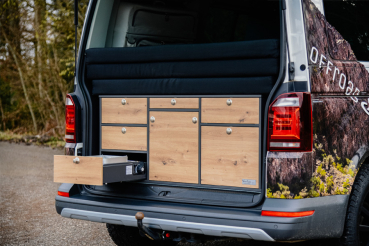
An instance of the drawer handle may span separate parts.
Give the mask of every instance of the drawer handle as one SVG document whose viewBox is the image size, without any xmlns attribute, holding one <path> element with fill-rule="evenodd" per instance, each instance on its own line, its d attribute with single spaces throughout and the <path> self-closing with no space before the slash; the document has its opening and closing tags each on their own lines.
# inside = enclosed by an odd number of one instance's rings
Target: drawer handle
<svg viewBox="0 0 369 246">
<path fill-rule="evenodd" d="M 150 120 L 152 123 L 155 122 L 155 117 L 153 116 L 151 116 Z"/>
<path fill-rule="evenodd" d="M 80 159 L 77 157 L 73 159 L 73 163 L 78 164 L 80 163 Z"/>
<path fill-rule="evenodd" d="M 176 105 L 176 101 L 177 100 L 173 99 L 172 98 L 171 103 L 173 106 Z"/>
<path fill-rule="evenodd" d="M 232 129 L 231 128 L 227 128 L 226 132 L 229 136 L 232 132 Z"/>
<path fill-rule="evenodd" d="M 123 104 L 121 105 L 126 105 L 126 100 L 124 99 L 122 99 L 121 103 Z"/>
<path fill-rule="evenodd" d="M 192 121 L 195 125 L 196 124 L 198 120 L 196 119 L 198 118 L 194 117 L 193 116 Z"/>
<path fill-rule="evenodd" d="M 121 131 L 124 135 L 127 131 L 126 128 L 123 127 L 121 130 Z"/>
<path fill-rule="evenodd" d="M 232 105 L 232 100 L 230 99 L 227 100 L 227 105 L 230 106 Z"/>
</svg>

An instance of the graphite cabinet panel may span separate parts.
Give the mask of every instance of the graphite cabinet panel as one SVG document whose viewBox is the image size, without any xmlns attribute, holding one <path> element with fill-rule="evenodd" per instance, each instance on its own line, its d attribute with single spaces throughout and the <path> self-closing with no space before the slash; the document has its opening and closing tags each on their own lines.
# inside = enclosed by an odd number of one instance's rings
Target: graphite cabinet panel
<svg viewBox="0 0 369 246">
<path fill-rule="evenodd" d="M 189 183 L 198 183 L 198 154 L 199 127 L 197 121 L 193 122 L 194 118 L 198 119 L 198 112 L 168 112 L 150 111 L 149 160 L 149 180 Z M 151 121 L 155 118 L 154 122 Z"/>
<path fill-rule="evenodd" d="M 123 127 L 117 126 L 102 126 L 101 129 L 102 130 L 101 137 L 101 145 L 102 149 L 121 150 L 130 150 L 147 151 L 147 127 L 129 127 L 121 126 Z"/>
<path fill-rule="evenodd" d="M 255 127 L 245 127 L 201 126 L 201 184 L 215 185 L 220 186 L 229 186 L 251 188 L 259 188 L 259 128 Z"/>
<path fill-rule="evenodd" d="M 190 109 L 198 109 L 199 107 L 199 98 L 150 98 L 150 108 L 171 108 Z"/>
<path fill-rule="evenodd" d="M 222 123 L 245 124 L 259 124 L 259 98 L 202 98 L 201 101 L 201 113 L 202 111 L 201 120 L 202 123 Z"/>
<path fill-rule="evenodd" d="M 101 123 L 115 123 L 136 124 L 147 124 L 147 98 L 101 98 Z"/>
</svg>

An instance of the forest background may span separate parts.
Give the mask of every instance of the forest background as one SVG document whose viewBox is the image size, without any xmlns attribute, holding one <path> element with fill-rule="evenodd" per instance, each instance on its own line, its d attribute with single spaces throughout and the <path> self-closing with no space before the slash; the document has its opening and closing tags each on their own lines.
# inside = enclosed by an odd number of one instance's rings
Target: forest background
<svg viewBox="0 0 369 246">
<path fill-rule="evenodd" d="M 66 94 L 73 91 L 74 73 L 75 28 L 74 23 L 74 0 L 0 0 L 0 120 L 0 140 L 2 135 L 27 135 L 50 136 L 61 140 L 64 134 L 65 115 L 64 111 Z M 88 0 L 79 0 L 78 6 L 79 10 L 78 15 L 79 22 L 78 31 L 78 37 L 80 37 L 84 20 L 85 13 L 88 5 Z"/>
</svg>

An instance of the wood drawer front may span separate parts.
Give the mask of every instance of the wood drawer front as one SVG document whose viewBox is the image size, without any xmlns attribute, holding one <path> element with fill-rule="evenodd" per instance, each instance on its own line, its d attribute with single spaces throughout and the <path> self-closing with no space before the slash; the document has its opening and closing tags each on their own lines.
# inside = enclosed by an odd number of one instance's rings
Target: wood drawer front
<svg viewBox="0 0 369 246">
<path fill-rule="evenodd" d="M 63 183 L 69 183 L 91 185 L 103 185 L 103 161 L 102 157 L 78 156 L 80 163 L 78 164 L 73 163 L 73 159 L 77 157 L 74 156 L 56 155 L 54 157 L 54 182 Z"/>
<path fill-rule="evenodd" d="M 224 127 L 202 126 L 201 147 L 201 184 L 215 185 L 220 186 L 228 186 L 254 188 L 259 188 L 259 128 L 255 127 Z M 227 128 L 231 128 L 232 132 L 231 134 L 227 134 Z M 242 184 L 250 182 L 255 182 L 255 185 Z"/>
<path fill-rule="evenodd" d="M 147 151 L 147 127 L 132 127 L 102 126 L 101 145 L 101 149 L 124 150 L 130 150 Z M 123 135 L 122 128 L 126 128 L 126 131 Z"/>
<path fill-rule="evenodd" d="M 164 112 L 154 111 L 150 113 L 150 118 L 155 116 L 155 122 L 150 123 L 149 165 L 149 180 L 176 182 L 191 183 L 198 183 L 198 151 L 199 129 L 198 122 L 194 123 L 192 121 L 193 117 L 198 117 L 198 112 Z"/>
<path fill-rule="evenodd" d="M 191 109 L 198 109 L 199 107 L 199 98 L 150 98 L 150 108 L 172 108 Z"/>
<path fill-rule="evenodd" d="M 246 124 L 259 124 L 259 98 L 202 98 L 201 105 L 201 113 L 202 111 L 201 119 L 202 123 L 223 123 Z M 229 106 L 226 101 L 230 99 L 232 104 Z"/>
<path fill-rule="evenodd" d="M 101 109 L 101 123 L 114 123 L 137 124 L 147 124 L 147 98 L 102 98 L 101 100 L 102 104 Z M 121 104 L 123 99 L 126 101 L 125 105 Z"/>
</svg>

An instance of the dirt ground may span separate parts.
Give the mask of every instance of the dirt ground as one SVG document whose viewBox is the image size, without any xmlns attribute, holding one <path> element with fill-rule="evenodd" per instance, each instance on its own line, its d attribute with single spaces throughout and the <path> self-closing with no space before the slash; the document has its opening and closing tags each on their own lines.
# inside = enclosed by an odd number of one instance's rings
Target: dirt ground
<svg viewBox="0 0 369 246">
<path fill-rule="evenodd" d="M 28 146 L 21 144 L 12 144 L 5 142 L 0 142 L 0 245 L 111 245 L 115 245 L 111 240 L 106 229 L 105 224 L 95 223 L 85 221 L 68 219 L 62 217 L 57 214 L 55 210 L 55 197 L 59 184 L 53 182 L 53 155 L 63 154 L 63 150 L 54 150 L 48 147 Z M 230 241 L 212 242 L 206 243 L 206 246 L 247 246 L 251 245 L 264 246 L 278 246 L 287 244 L 246 241 L 228 240 Z M 336 245 L 331 241 L 320 240 L 293 244 L 299 246 L 311 245 L 318 246 Z M 183 243 L 182 246 L 199 246 L 203 244 L 193 244 Z"/>
</svg>

